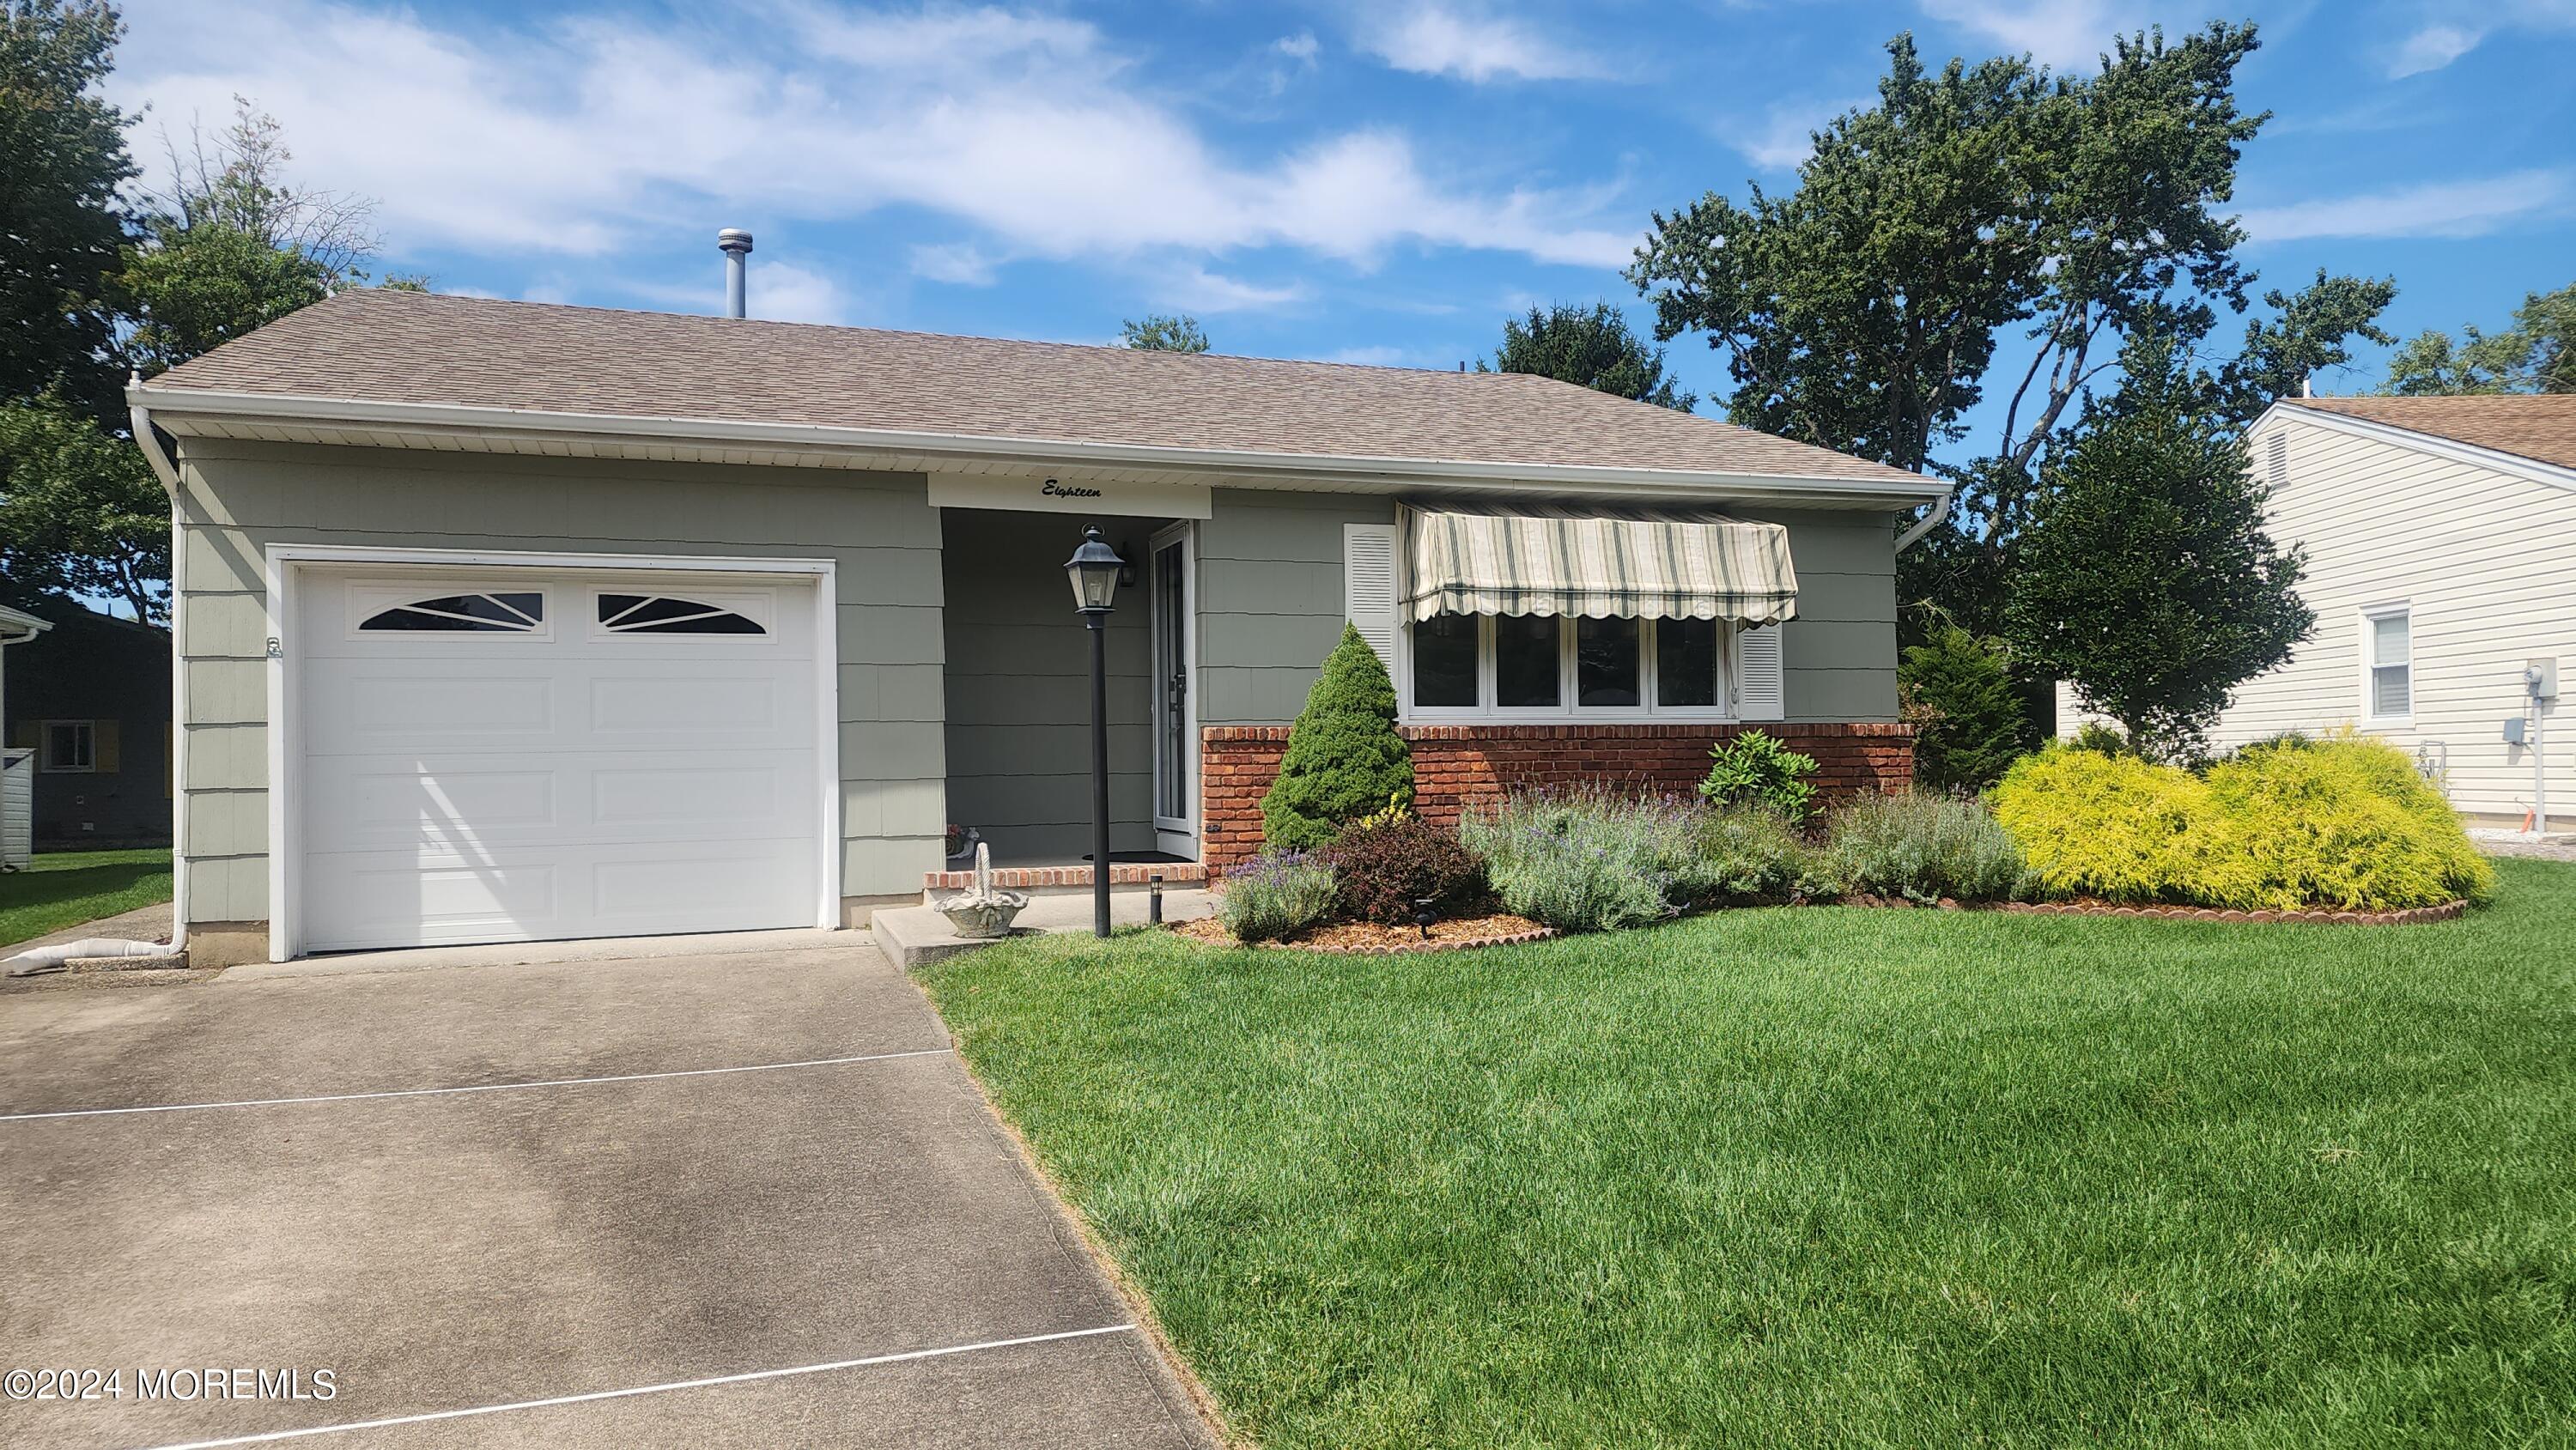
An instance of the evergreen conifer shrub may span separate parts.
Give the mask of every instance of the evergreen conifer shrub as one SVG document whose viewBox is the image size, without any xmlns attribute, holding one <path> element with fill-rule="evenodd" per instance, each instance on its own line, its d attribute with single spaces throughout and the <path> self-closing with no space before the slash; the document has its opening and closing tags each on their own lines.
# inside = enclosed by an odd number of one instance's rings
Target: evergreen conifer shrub
<svg viewBox="0 0 2576 1450">
<path fill-rule="evenodd" d="M 1329 843 L 1345 824 L 1412 801 L 1413 771 L 1409 749 L 1396 728 L 1397 698 L 1385 666 L 1355 628 L 1346 626 L 1294 724 L 1276 779 L 1262 799 L 1265 847 L 1273 851 L 1308 851 Z"/>
</svg>

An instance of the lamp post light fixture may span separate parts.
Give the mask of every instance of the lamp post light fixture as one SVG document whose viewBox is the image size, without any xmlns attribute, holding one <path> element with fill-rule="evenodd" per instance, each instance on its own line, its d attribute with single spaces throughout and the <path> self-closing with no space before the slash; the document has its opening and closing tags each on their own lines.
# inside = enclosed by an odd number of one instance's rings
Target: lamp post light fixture
<svg viewBox="0 0 2576 1450">
<path fill-rule="evenodd" d="M 1105 627 L 1126 562 L 1103 541 L 1098 526 L 1085 527 L 1083 541 L 1065 567 L 1091 641 L 1092 773 L 1093 796 L 1093 855 L 1095 936 L 1106 940 L 1111 934 L 1108 755 L 1105 656 Z"/>
</svg>

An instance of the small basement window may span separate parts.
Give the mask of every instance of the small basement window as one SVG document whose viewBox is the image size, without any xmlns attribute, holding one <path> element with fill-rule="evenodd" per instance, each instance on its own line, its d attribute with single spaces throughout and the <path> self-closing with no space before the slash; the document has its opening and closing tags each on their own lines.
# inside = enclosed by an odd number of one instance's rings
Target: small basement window
<svg viewBox="0 0 2576 1450">
<path fill-rule="evenodd" d="M 598 597 L 597 622 L 609 632 L 666 635 L 762 635 L 768 632 L 761 624 L 740 612 L 680 597 L 621 593 L 601 593 Z"/>
<path fill-rule="evenodd" d="M 2372 720 L 2401 720 L 2411 717 L 2411 612 L 2406 608 L 2368 613 L 2364 620 L 2366 660 L 2364 715 Z"/>
<path fill-rule="evenodd" d="M 531 591 L 449 595 L 418 600 L 381 611 L 365 619 L 358 628 L 365 632 L 535 632 L 543 621 L 543 594 Z"/>
</svg>

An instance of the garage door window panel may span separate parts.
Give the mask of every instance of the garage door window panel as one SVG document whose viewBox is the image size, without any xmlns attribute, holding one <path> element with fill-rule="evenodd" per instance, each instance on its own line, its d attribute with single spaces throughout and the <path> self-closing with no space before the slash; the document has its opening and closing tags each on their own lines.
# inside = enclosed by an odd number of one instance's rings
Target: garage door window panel
<svg viewBox="0 0 2576 1450">
<path fill-rule="evenodd" d="M 716 601 L 675 596 L 603 592 L 597 598 L 596 621 L 609 634 L 722 636 L 727 635 L 766 636 L 769 629 L 749 612 L 750 601 Z"/>
<path fill-rule="evenodd" d="M 534 633 L 542 628 L 544 619 L 543 594 L 531 591 L 499 591 L 483 593 L 441 595 L 418 599 L 367 615 L 359 626 L 361 632 L 490 633 Z"/>
</svg>

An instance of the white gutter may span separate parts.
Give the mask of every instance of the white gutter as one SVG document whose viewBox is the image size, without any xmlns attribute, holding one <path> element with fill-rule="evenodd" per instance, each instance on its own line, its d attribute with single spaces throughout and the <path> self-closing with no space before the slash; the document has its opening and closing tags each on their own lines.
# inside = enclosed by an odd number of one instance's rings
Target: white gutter
<svg viewBox="0 0 2576 1450">
<path fill-rule="evenodd" d="M 409 403 L 137 386 L 127 396 L 139 406 L 147 401 L 167 419 L 201 415 L 236 420 L 464 431 L 490 436 L 514 433 L 557 440 L 574 435 L 615 442 L 693 442 L 941 457 L 1022 465 L 1039 471 L 1071 464 L 1269 479 L 1372 484 L 1390 488 L 1513 485 L 1583 492 L 1765 495 L 1911 508 L 1947 495 L 1947 485 L 1931 479 L 1904 481 L 1730 472 L 1190 448 L 843 426 L 565 412 L 475 405 Z"/>
<path fill-rule="evenodd" d="M 1948 517 L 1952 507 L 1953 490 L 1945 489 L 1930 512 L 1921 520 L 1901 534 L 1895 541 L 1894 552 L 1901 554 L 1905 549 L 1921 539 Z"/>
<path fill-rule="evenodd" d="M 184 494 L 175 465 L 156 433 L 139 376 L 130 379 L 127 392 L 132 430 L 136 443 L 171 501 L 170 558 L 170 645 L 173 725 L 171 747 L 173 847 L 173 922 L 170 948 L 174 953 L 185 948 L 189 921 L 188 810 L 187 768 L 188 750 L 188 706 L 187 675 L 181 641 L 185 540 L 183 525 Z"/>
</svg>

